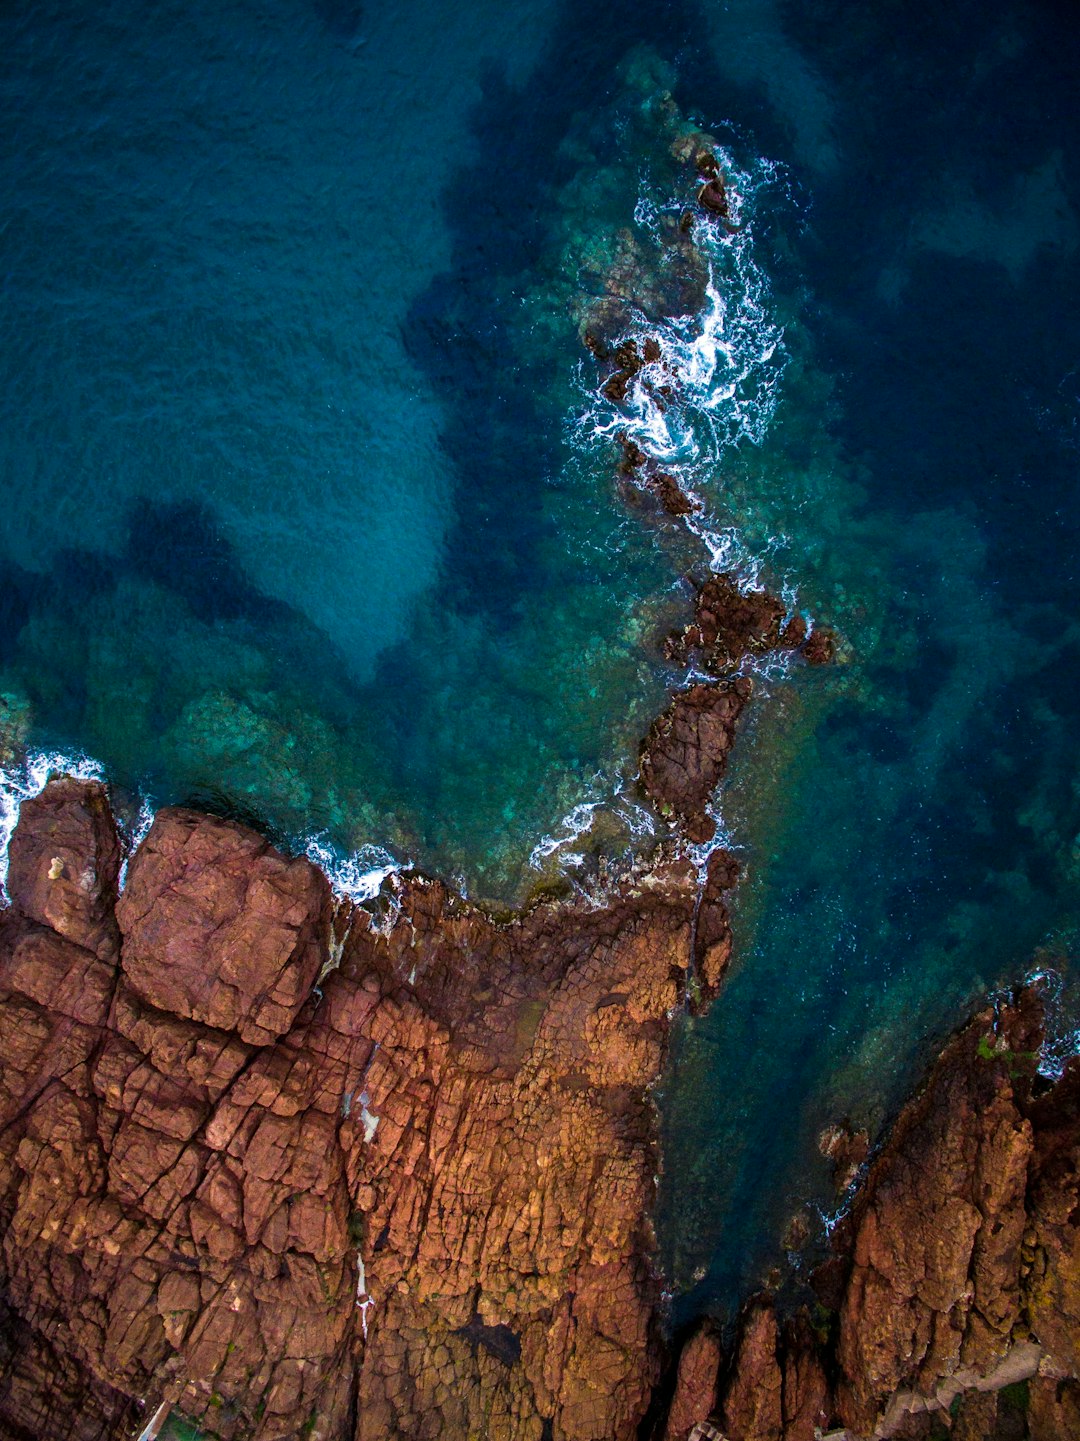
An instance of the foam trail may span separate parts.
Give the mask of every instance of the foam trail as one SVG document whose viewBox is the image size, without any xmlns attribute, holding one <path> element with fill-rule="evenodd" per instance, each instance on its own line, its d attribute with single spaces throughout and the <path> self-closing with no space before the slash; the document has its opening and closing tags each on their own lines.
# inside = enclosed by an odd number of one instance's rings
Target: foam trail
<svg viewBox="0 0 1080 1441">
<path fill-rule="evenodd" d="M 567 846 L 571 846 L 578 838 L 589 830 L 596 810 L 602 803 L 599 799 L 577 804 L 562 820 L 556 830 L 559 834 L 550 834 L 543 837 L 532 850 L 529 857 L 529 864 L 534 869 L 540 869 L 544 860 Z M 582 858 L 573 853 L 559 857 L 561 864 L 580 864 Z"/>
<path fill-rule="evenodd" d="M 767 278 L 754 259 L 752 236 L 747 228 L 733 235 L 702 222 L 695 231 L 695 240 L 709 267 L 705 306 L 700 314 L 648 324 L 643 316 L 631 332 L 637 339 L 647 333 L 660 347 L 660 359 L 644 367 L 634 378 L 622 404 L 610 400 L 599 390 L 589 390 L 585 409 L 573 424 L 574 438 L 580 446 L 624 430 L 653 461 L 699 467 L 717 462 L 725 448 L 747 441 L 760 445 L 775 410 L 784 365 L 783 330 L 773 315 Z M 758 190 L 776 180 L 776 169 L 759 160 L 751 170 L 738 168 L 729 152 L 721 152 L 719 157 L 728 177 L 728 191 L 735 221 Z M 638 203 L 634 220 L 654 232 L 660 221 L 660 208 L 643 197 Z M 657 393 L 666 381 L 668 389 L 662 402 Z"/>
<path fill-rule="evenodd" d="M 747 443 L 760 446 L 774 416 L 787 357 L 767 275 L 757 263 L 750 219 L 758 193 L 782 179 L 778 166 L 761 158 L 739 167 L 732 152 L 720 148 L 717 155 L 725 173 L 732 220 L 740 228 L 733 233 L 702 220 L 695 227 L 694 240 L 709 269 L 704 306 L 698 314 L 650 322 L 641 314 L 624 335 L 642 345 L 646 338 L 660 357 L 643 365 L 631 379 L 621 400 L 609 398 L 583 367 L 581 373 L 582 407 L 570 421 L 570 440 L 575 449 L 591 452 L 622 435 L 639 447 L 653 471 L 662 466 L 699 508 L 684 518 L 687 529 L 703 543 L 711 570 L 734 572 L 746 588 L 758 588 L 765 555 L 751 552 L 735 526 L 712 518 L 701 488 L 719 489 L 723 483 L 723 465 L 731 450 Z M 665 217 L 680 207 L 642 194 L 635 210 L 635 222 L 659 241 Z M 766 553 L 784 544 L 779 536 L 766 547 Z"/>
<path fill-rule="evenodd" d="M 98 762 L 82 753 L 68 753 L 57 751 L 30 751 L 20 763 L 7 768 L 0 767 L 0 899 L 10 900 L 6 887 L 10 841 L 17 824 L 22 802 L 40 793 L 53 774 L 65 774 L 81 780 L 104 780 L 103 768 Z"/>
</svg>

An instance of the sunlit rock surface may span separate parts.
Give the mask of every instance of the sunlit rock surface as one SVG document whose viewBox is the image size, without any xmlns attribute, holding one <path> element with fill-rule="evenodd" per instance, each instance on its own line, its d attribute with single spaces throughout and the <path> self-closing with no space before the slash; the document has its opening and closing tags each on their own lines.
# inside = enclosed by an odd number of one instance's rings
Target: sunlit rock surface
<svg viewBox="0 0 1080 1441">
<path fill-rule="evenodd" d="M 325 880 L 307 861 L 289 861 L 244 827 L 179 809 L 161 813 L 133 861 L 111 931 L 118 847 L 101 787 L 59 779 L 25 810 L 13 846 L 13 904 L 0 926 L 3 1286 L 11 1312 L 0 1414 L 11 1433 L 67 1438 L 73 1406 L 85 1437 L 128 1435 L 133 1403 L 169 1401 L 216 1436 L 381 1438 L 470 1436 L 609 1438 L 635 1434 L 657 1373 L 652 1320 L 659 1299 L 648 1219 L 657 1164 L 649 1086 L 661 1069 L 670 1015 L 685 995 L 698 888 L 692 866 L 673 860 L 621 879 L 606 900 L 548 903 L 499 925 L 433 881 L 401 880 L 379 927 L 364 912 L 334 914 Z M 697 998 L 706 1000 L 726 955 L 722 901 L 713 893 Z M 101 885 L 72 888 L 67 876 L 94 873 Z"/>
</svg>

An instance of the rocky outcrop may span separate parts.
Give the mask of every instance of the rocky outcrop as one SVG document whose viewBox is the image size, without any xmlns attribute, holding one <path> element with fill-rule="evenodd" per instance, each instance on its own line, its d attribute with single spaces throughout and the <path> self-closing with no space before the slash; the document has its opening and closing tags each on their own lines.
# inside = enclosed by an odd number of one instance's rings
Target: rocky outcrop
<svg viewBox="0 0 1080 1441">
<path fill-rule="evenodd" d="M 836 1255 L 813 1280 L 821 1298 L 812 1321 L 806 1308 L 780 1325 L 771 1299 L 759 1297 L 745 1310 L 734 1352 L 718 1369 L 687 1367 L 701 1388 L 692 1395 L 680 1363 L 677 1390 L 681 1413 L 699 1419 L 704 1404 L 730 1441 L 810 1441 L 816 1426 L 850 1437 L 929 1436 L 933 1430 L 989 1441 L 995 1436 L 1078 1437 L 1080 1378 L 1077 1350 L 1078 1163 L 1080 1159 L 1080 1060 L 1052 1088 L 1034 1096 L 1041 1013 L 1036 994 L 1028 989 L 1014 1004 L 978 1015 L 944 1050 L 921 1093 L 901 1112 L 836 1235 Z M 692 1339 L 686 1353 L 698 1357 L 699 1343 Z"/>
<path fill-rule="evenodd" d="M 166 822 L 154 827 L 131 864 L 128 884 L 115 912 L 124 936 L 123 969 L 127 981 L 142 999 L 158 1009 L 226 1031 L 236 1031 L 243 1040 L 259 1046 L 274 1041 L 292 1026 L 325 960 L 330 891 L 326 878 L 305 860 L 288 860 L 254 833 L 233 824 L 190 813 L 171 812 Z"/>
<path fill-rule="evenodd" d="M 729 753 L 734 744 L 737 723 L 752 693 L 752 684 L 748 677 L 740 676 L 719 684 L 701 683 L 677 694 L 663 714 L 654 722 L 641 748 L 640 775 L 645 792 L 664 814 L 677 816 L 691 842 L 709 842 L 715 832 L 715 823 L 705 810 L 727 768 Z"/>
<path fill-rule="evenodd" d="M 333 911 L 325 879 L 305 861 L 285 859 L 246 827 L 183 810 L 163 810 L 130 864 L 127 886 L 113 914 L 118 846 L 102 788 L 59 779 L 23 811 L 13 844 L 12 907 L 0 920 L 0 1275 L 11 1318 L 0 1354 L 0 1420 L 10 1436 L 105 1438 L 131 1435 L 132 1416 L 165 1400 L 218 1437 L 426 1438 L 470 1436 L 601 1441 L 634 1436 L 657 1377 L 649 1217 L 657 1160 L 649 1087 L 663 1065 L 669 1017 L 684 997 L 697 936 L 695 990 L 706 1000 L 731 947 L 722 894 L 736 873 L 728 857 L 700 902 L 694 869 L 674 858 L 623 878 L 606 901 L 548 902 L 500 925 L 434 881 L 399 880 L 382 919 Z"/>
<path fill-rule="evenodd" d="M 7 891 L 22 914 L 100 957 L 115 952 L 118 936 L 113 916 L 120 864 L 119 841 L 104 786 L 61 777 L 36 796 L 22 802 L 22 823 L 10 839 Z"/>
<path fill-rule="evenodd" d="M 674 855 L 623 876 L 607 898 L 545 903 L 500 924 L 432 880 L 397 879 L 379 917 L 334 910 L 323 878 L 239 825 L 181 810 L 163 811 L 131 864 L 127 891 L 110 913 L 115 835 L 101 788 L 57 781 L 20 818 L 13 906 L 0 919 L 0 1266 L 5 1310 L 0 1349 L 0 1436 L 121 1438 L 164 1401 L 219 1438 L 520 1438 L 610 1441 L 637 1436 L 658 1379 L 657 1291 L 649 1219 L 657 1161 L 649 1086 L 663 1065 L 670 1013 L 689 995 L 704 1003 L 719 985 L 732 943 L 724 899 L 739 874 L 734 857 L 715 851 L 703 882 Z M 709 1324 L 684 1346 L 660 1437 L 722 1434 L 729 1441 L 808 1441 L 826 1427 L 850 1438 L 918 1435 L 1080 1437 L 1077 1264 L 1080 1061 L 1051 1088 L 1035 1085 L 1040 1009 L 1029 991 L 1014 1004 L 983 1013 L 949 1045 L 871 1163 L 816 1286 L 818 1306 L 782 1316 L 768 1295 L 747 1305 L 730 1356 Z M 93 872 L 99 894 L 70 883 Z"/>
<path fill-rule="evenodd" d="M 689 841 L 704 844 L 715 834 L 715 824 L 706 809 L 726 771 L 740 718 L 753 693 L 753 681 L 744 669 L 746 661 L 775 651 L 808 653 L 817 636 L 814 654 L 820 661 L 825 631 L 810 632 L 801 614 L 788 617 L 785 605 L 766 591 L 741 585 L 733 574 L 712 574 L 697 588 L 693 619 L 681 632 L 668 636 L 663 649 L 667 659 L 713 678 L 699 681 L 676 693 L 664 712 L 655 720 L 640 748 L 640 773 L 643 790 L 663 814 L 675 818 Z"/>
</svg>

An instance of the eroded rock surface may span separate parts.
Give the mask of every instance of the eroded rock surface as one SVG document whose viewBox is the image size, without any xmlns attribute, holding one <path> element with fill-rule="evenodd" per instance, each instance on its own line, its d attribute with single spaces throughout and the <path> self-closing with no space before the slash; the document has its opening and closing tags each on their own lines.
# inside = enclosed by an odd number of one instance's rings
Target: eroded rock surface
<svg viewBox="0 0 1080 1441">
<path fill-rule="evenodd" d="M 13 848 L 15 905 L 0 918 L 0 1280 L 11 1318 L 0 1353 L 0 1420 L 12 1437 L 129 1437 L 138 1401 L 145 1417 L 164 1399 L 221 1438 L 515 1438 L 605 1441 L 634 1436 L 656 1380 L 649 1217 L 657 1162 L 649 1086 L 662 1067 L 670 1014 L 684 996 L 698 906 L 694 872 L 675 860 L 626 877 L 607 902 L 547 903 L 501 926 L 433 881 L 401 880 L 384 923 L 333 912 L 324 878 L 305 861 L 287 860 L 245 827 L 180 810 L 162 811 L 133 861 L 114 922 L 116 838 L 101 789 L 60 780 L 24 808 Z M 697 984 L 707 994 L 722 970 L 729 942 L 722 896 L 730 865 L 708 893 Z M 92 869 L 100 888 L 70 892 L 69 877 Z"/>
<path fill-rule="evenodd" d="M 848 1438 L 953 1435 L 989 1441 L 998 1436 L 1080 1438 L 1077 1286 L 1080 1227 L 1077 1192 L 1080 1151 L 1080 1059 L 1047 1093 L 1032 1097 L 1041 1015 L 1035 992 L 1025 991 L 1014 1005 L 981 1014 L 947 1046 L 922 1090 L 901 1114 L 871 1166 L 836 1240 L 837 1254 L 814 1283 L 825 1304 L 779 1323 L 768 1296 L 749 1303 L 733 1354 L 712 1373 L 698 1364 L 679 1369 L 679 1414 L 700 1417 L 703 1402 L 729 1441 L 811 1441 L 817 1427 Z M 686 1354 L 699 1357 L 692 1338 Z"/>
</svg>

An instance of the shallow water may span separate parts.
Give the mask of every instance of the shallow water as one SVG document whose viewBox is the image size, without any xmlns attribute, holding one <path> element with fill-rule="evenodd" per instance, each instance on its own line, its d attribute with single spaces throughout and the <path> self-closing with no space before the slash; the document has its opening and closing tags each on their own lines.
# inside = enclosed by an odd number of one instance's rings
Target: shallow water
<svg viewBox="0 0 1080 1441">
<path fill-rule="evenodd" d="M 709 504 L 712 547 L 833 623 L 844 636 L 843 665 L 766 679 L 720 807 L 749 875 L 736 901 L 738 949 L 729 984 L 710 1016 L 684 1025 L 661 1097 L 665 1129 L 660 1241 L 681 1317 L 703 1307 L 725 1312 L 777 1255 L 792 1210 L 833 1206 L 814 1136 L 842 1115 L 874 1128 L 970 999 L 1038 962 L 1067 974 L 1080 875 L 1077 733 L 1078 157 L 1072 87 L 1077 41 L 1054 7 L 948 4 L 913 25 L 909 10 L 739 1 L 626 14 L 598 5 L 376 7 L 234 0 L 230 6 L 42 5 L 0 18 L 0 102 L 11 200 L 0 237 L 2 365 L 8 421 L 0 434 L 0 691 L 7 697 L 6 745 L 85 751 L 118 786 L 134 824 L 141 800 L 194 800 L 249 816 L 297 847 L 383 848 L 506 899 L 529 882 L 529 857 L 573 860 L 578 831 L 634 771 L 636 745 L 670 680 L 649 646 L 695 550 L 645 526 L 622 506 L 612 480 L 611 409 L 593 395 L 574 321 L 580 263 L 626 225 L 645 235 L 671 200 L 660 155 L 628 98 L 626 54 L 644 41 L 670 65 L 678 103 L 713 127 L 750 223 L 743 235 L 716 246 L 712 324 L 666 325 L 665 344 L 681 358 L 688 401 L 662 420 L 645 406 L 633 419 Z M 606 820 L 610 846 L 647 826 L 625 801 Z M 353 880 L 390 857 L 362 850 Z"/>
</svg>

